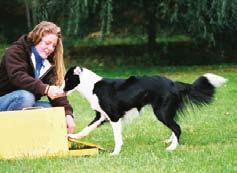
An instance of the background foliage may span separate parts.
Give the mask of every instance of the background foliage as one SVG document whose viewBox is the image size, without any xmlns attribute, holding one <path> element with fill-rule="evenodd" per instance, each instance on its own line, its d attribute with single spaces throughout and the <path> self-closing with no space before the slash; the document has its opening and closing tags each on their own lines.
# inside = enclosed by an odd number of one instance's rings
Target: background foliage
<svg viewBox="0 0 237 173">
<path fill-rule="evenodd" d="M 199 0 L 195 1 L 191 0 L 139 0 L 133 1 L 121 0 L 119 1 L 107 0 L 12 0 L 12 1 L 0 1 L 0 41 L 9 43 L 17 39 L 22 33 L 26 33 L 32 29 L 36 24 L 43 20 L 49 20 L 54 22 L 61 26 L 64 35 L 67 57 L 75 59 L 90 61 L 100 61 L 104 64 L 108 64 L 111 60 L 115 58 L 122 63 L 128 63 L 134 65 L 146 63 L 147 65 L 152 64 L 168 65 L 191 64 L 208 64 L 224 62 L 236 62 L 237 46 L 236 47 L 237 36 L 237 0 Z M 187 39 L 173 42 L 169 41 L 169 39 L 181 35 Z M 135 53 L 142 49 L 143 53 L 138 55 Z M 123 54 L 114 55 L 114 50 L 116 53 L 123 51 Z M 118 38 L 124 41 L 117 42 Z M 204 62 L 202 57 L 207 57 Z M 91 46 L 95 41 L 96 45 Z M 91 52 L 97 52 L 92 55 Z M 129 62 L 125 61 L 130 58 Z M 127 40 L 131 40 L 128 44 Z M 113 44 L 106 44 L 109 42 Z"/>
</svg>

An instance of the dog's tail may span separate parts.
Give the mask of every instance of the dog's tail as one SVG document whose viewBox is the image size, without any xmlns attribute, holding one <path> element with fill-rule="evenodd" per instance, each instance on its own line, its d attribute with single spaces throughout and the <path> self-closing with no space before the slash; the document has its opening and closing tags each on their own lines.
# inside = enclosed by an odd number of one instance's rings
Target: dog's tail
<svg viewBox="0 0 237 173">
<path fill-rule="evenodd" d="M 177 82 L 176 85 L 178 90 L 181 95 L 181 99 L 183 100 L 183 104 L 186 101 L 192 102 L 190 103 L 198 106 L 200 105 L 204 105 L 210 103 L 213 99 L 215 92 L 215 88 L 218 87 L 222 86 L 223 84 L 227 82 L 227 79 L 217 75 L 209 73 L 208 73 L 201 76 L 191 84 L 186 84 L 181 82 Z"/>
</svg>

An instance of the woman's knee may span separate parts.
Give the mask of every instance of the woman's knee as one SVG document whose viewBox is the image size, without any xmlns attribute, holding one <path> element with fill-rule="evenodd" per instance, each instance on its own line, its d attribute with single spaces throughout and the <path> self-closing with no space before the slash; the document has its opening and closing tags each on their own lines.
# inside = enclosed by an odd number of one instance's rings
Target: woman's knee
<svg viewBox="0 0 237 173">
<path fill-rule="evenodd" d="M 31 92 L 24 90 L 19 90 L 17 91 L 16 100 L 18 100 L 18 102 L 21 102 L 23 108 L 26 107 L 30 107 L 34 105 L 35 103 L 35 97 Z"/>
<path fill-rule="evenodd" d="M 0 97 L 0 103 L 1 101 L 0 107 L 0 111 L 5 111 L 20 110 L 27 107 L 32 107 L 35 103 L 35 97 L 31 92 L 24 90 L 17 90 Z"/>
</svg>

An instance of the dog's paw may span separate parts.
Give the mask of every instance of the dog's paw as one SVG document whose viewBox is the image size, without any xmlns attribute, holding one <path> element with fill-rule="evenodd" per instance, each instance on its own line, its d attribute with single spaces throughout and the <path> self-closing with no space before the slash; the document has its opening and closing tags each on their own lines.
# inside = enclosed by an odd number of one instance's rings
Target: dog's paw
<svg viewBox="0 0 237 173">
<path fill-rule="evenodd" d="M 68 134 L 67 137 L 73 139 L 80 139 L 82 137 L 78 134 Z"/>
<path fill-rule="evenodd" d="M 169 139 L 167 139 L 164 141 L 167 145 L 168 144 L 172 143 L 174 138 L 176 138 L 174 133 L 172 131 L 172 133 Z"/>
<path fill-rule="evenodd" d="M 119 155 L 119 152 L 114 152 L 110 153 L 110 156 L 115 156 Z"/>
<path fill-rule="evenodd" d="M 166 151 L 172 151 L 176 149 L 175 147 L 170 146 L 166 148 Z"/>
<path fill-rule="evenodd" d="M 173 140 L 169 138 L 169 139 L 164 140 L 165 145 L 166 144 L 170 144 L 172 141 Z"/>
<path fill-rule="evenodd" d="M 170 146 L 165 149 L 168 151 L 172 151 L 176 149 L 178 145 L 178 143 L 176 143 L 172 142 Z"/>
</svg>

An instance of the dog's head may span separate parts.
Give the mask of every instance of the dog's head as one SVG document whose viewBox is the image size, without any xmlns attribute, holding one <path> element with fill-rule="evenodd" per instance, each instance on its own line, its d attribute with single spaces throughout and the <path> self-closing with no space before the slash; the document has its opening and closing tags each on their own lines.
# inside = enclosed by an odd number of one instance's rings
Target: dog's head
<svg viewBox="0 0 237 173">
<path fill-rule="evenodd" d="M 78 66 L 73 66 L 75 67 L 71 67 L 67 72 L 64 79 L 65 81 L 65 85 L 63 89 L 66 93 L 71 90 L 72 90 L 80 84 L 80 72 L 81 74 L 83 70 L 82 68 Z"/>
</svg>

